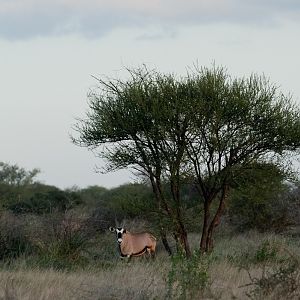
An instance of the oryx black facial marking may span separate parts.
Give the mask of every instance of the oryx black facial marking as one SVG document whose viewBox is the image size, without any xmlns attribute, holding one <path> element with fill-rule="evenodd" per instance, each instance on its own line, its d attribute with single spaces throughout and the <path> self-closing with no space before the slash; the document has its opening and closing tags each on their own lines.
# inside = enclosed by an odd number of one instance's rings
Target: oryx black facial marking
<svg viewBox="0 0 300 300">
<path fill-rule="evenodd" d="M 126 231 L 124 228 L 119 228 L 121 227 L 117 228 L 116 227 L 116 232 L 117 240 L 118 244 L 121 244 L 123 239 L 123 234 L 127 232 Z"/>
</svg>

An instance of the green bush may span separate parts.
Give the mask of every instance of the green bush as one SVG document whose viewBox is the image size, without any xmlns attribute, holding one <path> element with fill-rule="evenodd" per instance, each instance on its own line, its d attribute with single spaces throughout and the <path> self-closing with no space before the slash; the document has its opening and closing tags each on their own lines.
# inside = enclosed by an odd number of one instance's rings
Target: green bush
<svg viewBox="0 0 300 300">
<path fill-rule="evenodd" d="M 262 268 L 260 277 L 252 277 L 249 271 L 250 282 L 249 286 L 254 287 L 246 295 L 251 299 L 300 299 L 300 269 L 299 258 L 294 256 L 290 256 L 290 258 L 281 262 L 278 266 L 271 268 L 266 268 L 264 265 Z"/>
<path fill-rule="evenodd" d="M 91 245 L 91 240 L 93 235 L 91 230 L 86 226 L 84 221 L 63 215 L 62 216 L 52 215 L 43 220 L 43 225 L 41 230 L 35 238 L 35 244 L 37 248 L 38 257 L 38 264 L 43 267 L 49 267 L 57 269 L 71 268 L 71 267 L 80 265 L 86 261 L 85 255 L 84 254 Z"/>
<path fill-rule="evenodd" d="M 264 241 L 257 250 L 254 255 L 254 259 L 253 259 L 255 263 L 261 263 L 266 262 L 273 261 L 277 258 L 278 254 L 278 250 L 276 246 L 269 241 Z"/>
<path fill-rule="evenodd" d="M 116 221 L 121 222 L 124 220 L 147 220 L 148 223 L 155 224 L 156 210 L 150 187 L 143 184 L 126 184 L 103 192 L 100 199 L 91 212 L 91 218 L 94 222 L 93 226 L 98 228 L 97 229 L 103 232 L 109 228 L 109 226 L 115 226 Z"/>
<path fill-rule="evenodd" d="M 0 260 L 6 259 L 15 258 L 23 254 L 28 253 L 32 251 L 33 246 L 26 232 L 23 220 L 18 219 L 14 216 L 8 213 L 2 213 L 0 216 Z"/>
<path fill-rule="evenodd" d="M 295 198 L 288 196 L 293 192 L 290 186 L 286 184 L 287 174 L 283 173 L 278 166 L 271 164 L 255 164 L 252 168 L 247 171 L 244 175 L 237 179 L 236 184 L 231 195 L 228 209 L 228 213 L 231 224 L 233 224 L 237 230 L 242 232 L 253 229 L 263 232 L 270 231 L 280 232 L 285 230 L 294 223 L 293 212 L 300 210 L 296 206 Z"/>
<path fill-rule="evenodd" d="M 168 298 L 173 299 L 198 299 L 202 298 L 204 292 L 209 283 L 209 277 L 208 273 L 209 265 L 209 257 L 202 255 L 198 252 L 194 252 L 188 260 L 185 256 L 179 254 L 171 257 L 171 269 L 168 274 L 167 282 L 168 286 Z"/>
<path fill-rule="evenodd" d="M 7 209 L 17 214 L 25 213 L 42 214 L 54 212 L 64 212 L 68 210 L 81 203 L 80 197 L 77 193 L 70 191 L 62 191 L 58 189 L 54 188 L 48 191 L 39 192 L 39 191 L 34 193 L 29 197 L 22 200 L 11 203 L 7 205 Z"/>
</svg>

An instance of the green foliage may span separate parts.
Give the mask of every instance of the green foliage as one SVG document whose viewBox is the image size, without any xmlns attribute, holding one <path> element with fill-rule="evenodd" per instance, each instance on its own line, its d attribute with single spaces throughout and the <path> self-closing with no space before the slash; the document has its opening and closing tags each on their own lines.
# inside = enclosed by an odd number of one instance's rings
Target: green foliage
<svg viewBox="0 0 300 300">
<path fill-rule="evenodd" d="M 280 265 L 275 268 L 266 268 L 264 265 L 260 277 L 252 277 L 249 271 L 250 282 L 249 286 L 253 287 L 251 291 L 246 294 L 251 299 L 299 299 L 300 295 L 300 269 L 299 258 L 294 256 L 295 255 L 290 255 L 289 259 L 283 261 Z"/>
<path fill-rule="evenodd" d="M 18 201 L 7 205 L 7 209 L 15 213 L 28 213 L 41 214 L 55 212 L 63 212 L 68 210 L 81 203 L 82 202 L 77 193 L 68 191 L 62 191 L 56 188 L 50 190 L 45 192 L 37 192 L 28 198 L 22 201 Z"/>
<path fill-rule="evenodd" d="M 229 256 L 230 261 L 235 264 L 239 267 L 247 270 L 255 265 L 255 266 L 259 268 L 261 267 L 267 269 L 273 265 L 277 266 L 278 265 L 284 265 L 290 260 L 291 256 L 289 251 L 286 247 L 282 241 L 277 240 L 277 241 L 272 238 L 265 238 L 259 241 L 258 245 L 253 246 L 243 251 L 239 251 L 234 254 L 231 258 L 231 260 Z"/>
<path fill-rule="evenodd" d="M 254 256 L 254 262 L 259 263 L 268 262 L 276 259 L 277 258 L 278 250 L 276 246 L 268 241 L 264 241 L 261 245 L 257 250 Z"/>
<path fill-rule="evenodd" d="M 72 140 L 76 144 L 91 148 L 107 161 L 106 171 L 131 167 L 150 180 L 154 192 L 157 208 L 161 214 L 167 215 L 175 233 L 179 236 L 186 231 L 185 213 L 186 209 L 181 197 L 181 192 L 184 184 L 197 182 L 201 201 L 205 202 L 204 217 L 210 215 L 211 202 L 220 202 L 219 208 L 213 220 L 205 220 L 203 230 L 205 239 L 211 239 L 212 230 L 219 221 L 225 207 L 224 203 L 230 190 L 236 183 L 236 179 L 243 175 L 255 163 L 272 163 L 275 159 L 292 153 L 300 147 L 300 110 L 295 105 L 264 77 L 253 75 L 248 78 L 232 78 L 225 69 L 213 66 L 213 68 L 197 68 L 185 77 L 178 78 L 173 74 L 162 74 L 156 71 L 149 71 L 145 67 L 129 71 L 130 78 L 126 80 L 115 79 L 99 80 L 99 89 L 89 94 L 89 110 L 84 120 L 79 121 L 75 128 L 80 135 Z M 211 240 L 206 240 L 201 244 L 212 245 Z M 165 187 L 170 188 L 166 193 Z M 208 235 L 208 227 L 211 231 Z"/>
<path fill-rule="evenodd" d="M 94 208 L 95 207 L 100 203 L 102 203 L 103 199 L 103 197 L 108 190 L 106 188 L 98 186 L 89 186 L 89 187 L 82 189 L 78 190 L 78 194 L 84 205 L 85 206 L 90 208 Z"/>
<path fill-rule="evenodd" d="M 244 171 L 242 175 L 235 181 L 235 188 L 231 194 L 230 204 L 228 210 L 230 220 L 237 230 L 242 231 L 252 229 L 256 229 L 260 231 L 282 231 L 287 229 L 293 222 L 293 218 L 290 213 L 293 210 L 290 205 L 296 204 L 295 199 L 287 197 L 292 191 L 283 181 L 289 177 L 277 165 L 271 164 L 260 164 L 251 165 L 250 168 Z"/>
<path fill-rule="evenodd" d="M 29 254 L 32 250 L 33 246 L 32 243 L 28 237 L 26 231 L 26 229 L 23 222 L 14 216 L 7 213 L 1 213 L 0 218 L 0 260 L 13 259 L 21 255 L 25 254 Z"/>
<path fill-rule="evenodd" d="M 75 190 L 72 189 L 63 191 L 53 186 L 44 185 L 34 180 L 39 172 L 38 168 L 31 171 L 27 171 L 23 168 L 21 168 L 16 165 L 11 165 L 0 162 L 0 207 L 11 211 L 17 214 L 24 213 L 42 214 L 46 213 L 50 213 L 54 211 L 63 212 L 72 208 L 82 203 L 79 193 Z"/>
<path fill-rule="evenodd" d="M 86 227 L 85 223 L 83 221 L 64 216 L 50 216 L 43 220 L 42 228 L 40 234 L 35 237 L 35 245 L 37 248 L 38 258 L 38 265 L 44 267 L 49 267 L 57 269 L 62 269 L 69 268 L 83 264 L 85 261 L 84 253 L 91 245 L 91 239 L 93 236 L 93 230 Z"/>
<path fill-rule="evenodd" d="M 118 217 L 119 215 L 122 219 L 127 218 L 144 217 L 156 209 L 153 207 L 152 192 L 149 186 L 142 184 L 126 184 L 119 187 L 111 189 L 103 195 L 103 199 L 107 204 L 107 206 L 115 212 Z"/>
<path fill-rule="evenodd" d="M 137 219 L 142 220 L 147 220 L 147 223 L 154 224 L 156 215 L 155 208 L 153 205 L 152 194 L 149 186 L 142 184 L 124 184 L 124 185 L 101 192 L 101 196 L 97 196 L 93 201 L 91 196 L 89 203 L 93 203 L 90 207 L 89 212 L 91 215 L 90 225 L 103 232 L 107 230 L 109 226 L 116 226 L 115 221 L 121 222 L 126 219 L 131 220 Z M 82 195 L 81 190 L 78 194 Z M 84 198 L 81 200 L 85 201 Z"/>
<path fill-rule="evenodd" d="M 209 259 L 206 255 L 202 255 L 198 252 L 194 252 L 190 258 L 188 259 L 182 255 L 178 254 L 171 257 L 171 268 L 168 274 L 167 282 L 168 284 L 168 299 L 199 299 L 203 297 L 203 293 L 205 289 L 209 283 L 209 277 L 208 273 L 209 267 Z"/>
<path fill-rule="evenodd" d="M 7 185 L 16 186 L 26 186 L 33 183 L 36 176 L 40 173 L 40 169 L 34 169 L 30 171 L 28 171 L 16 165 L 12 165 L 2 162 L 0 162 L 0 183 L 9 184 Z"/>
</svg>

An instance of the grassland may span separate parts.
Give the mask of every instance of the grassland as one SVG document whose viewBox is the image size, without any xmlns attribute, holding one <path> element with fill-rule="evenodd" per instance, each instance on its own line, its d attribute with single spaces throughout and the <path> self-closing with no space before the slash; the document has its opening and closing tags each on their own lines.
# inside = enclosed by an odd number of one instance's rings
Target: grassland
<svg viewBox="0 0 300 300">
<path fill-rule="evenodd" d="M 243 235 L 236 235 L 228 234 L 218 237 L 213 254 L 199 255 L 195 254 L 193 259 L 189 262 L 179 257 L 169 258 L 160 246 L 155 260 L 141 259 L 133 259 L 129 262 L 118 259 L 114 243 L 113 237 L 107 234 L 99 237 L 99 247 L 95 247 L 92 251 L 94 259 L 70 269 L 61 270 L 43 267 L 32 259 L 22 257 L 11 263 L 3 263 L 0 272 L 0 299 L 6 300 L 65 299 L 227 299 L 300 299 L 300 273 L 299 269 L 300 243 L 298 236 L 286 236 L 251 232 Z M 189 238 L 195 250 L 200 236 L 192 234 Z"/>
</svg>

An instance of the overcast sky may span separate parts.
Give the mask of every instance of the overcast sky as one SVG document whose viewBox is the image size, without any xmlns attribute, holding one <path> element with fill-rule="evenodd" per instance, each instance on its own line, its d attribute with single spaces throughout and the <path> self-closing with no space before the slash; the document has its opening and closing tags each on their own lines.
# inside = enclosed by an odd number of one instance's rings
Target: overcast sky
<svg viewBox="0 0 300 300">
<path fill-rule="evenodd" d="M 42 172 L 38 178 L 45 183 L 65 188 L 75 185 L 82 187 L 96 184 L 107 187 L 113 187 L 133 180 L 133 176 L 127 171 L 104 175 L 95 173 L 95 166 L 104 165 L 91 152 L 73 145 L 69 138 L 76 117 L 83 117 L 87 107 L 87 93 L 96 83 L 92 76 L 115 76 L 121 73 L 123 67 L 137 67 L 144 63 L 161 71 L 185 74 L 186 68 L 196 62 L 200 65 L 209 66 L 213 63 L 225 66 L 233 76 L 248 76 L 253 72 L 266 75 L 274 82 L 281 86 L 283 92 L 291 94 L 300 105 L 300 0 L 294 0 L 132 0 L 0 0 L 0 161 L 19 165 L 27 169 L 40 168 Z"/>
</svg>

